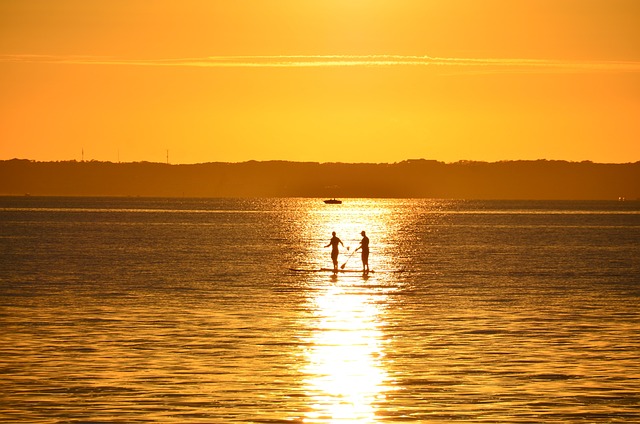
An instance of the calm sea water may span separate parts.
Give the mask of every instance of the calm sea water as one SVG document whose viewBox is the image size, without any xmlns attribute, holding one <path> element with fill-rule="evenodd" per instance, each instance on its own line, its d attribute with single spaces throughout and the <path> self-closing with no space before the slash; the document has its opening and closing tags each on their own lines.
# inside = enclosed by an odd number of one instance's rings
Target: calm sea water
<svg viewBox="0 0 640 424">
<path fill-rule="evenodd" d="M 382 422 L 640 422 L 640 202 L 509 202 L 347 199 L 343 205 L 324 205 L 320 199 L 153 199 L 0 197 L 0 422 L 26 423 Z M 324 248 L 334 230 L 350 250 L 343 249 L 339 262 L 349 269 L 361 269 L 359 255 L 348 256 L 358 244 L 363 229 L 371 238 L 371 274 L 332 274 L 316 270 L 331 265 L 329 248 Z"/>
</svg>

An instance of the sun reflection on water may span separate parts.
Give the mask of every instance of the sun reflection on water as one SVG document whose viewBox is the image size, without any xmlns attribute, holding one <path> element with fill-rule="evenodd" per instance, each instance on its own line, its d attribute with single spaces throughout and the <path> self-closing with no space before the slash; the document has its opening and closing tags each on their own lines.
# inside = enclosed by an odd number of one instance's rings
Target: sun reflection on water
<svg viewBox="0 0 640 424">
<path fill-rule="evenodd" d="M 359 252 L 352 255 L 362 239 L 361 232 L 365 230 L 371 241 L 371 252 L 370 261 L 371 269 L 394 269 L 397 236 L 401 223 L 398 217 L 399 210 L 397 202 L 381 199 L 350 199 L 341 205 L 326 205 L 320 201 L 309 200 L 301 201 L 298 219 L 292 228 L 304 249 L 294 260 L 297 268 L 310 268 L 331 267 L 330 248 L 325 247 L 331 238 L 331 234 L 335 231 L 344 244 L 340 246 L 339 265 L 347 262 L 348 268 L 360 269 L 362 265 Z"/>
<path fill-rule="evenodd" d="M 314 315 L 308 323 L 309 333 L 302 368 L 304 390 L 309 400 L 303 422 L 313 423 L 326 422 L 377 422 L 376 416 L 386 405 L 388 392 L 395 387 L 387 369 L 385 347 L 386 339 L 384 331 L 388 290 L 385 274 L 376 273 L 366 276 L 356 272 L 331 277 L 315 275 L 310 278 L 307 309 Z M 308 247 L 296 267 L 312 269 L 330 266 L 330 249 L 325 247 L 334 230 L 345 245 L 340 247 L 339 264 L 346 265 L 346 270 L 359 271 L 362 265 L 359 254 L 353 254 L 361 239 L 361 231 L 366 231 L 371 240 L 371 265 L 374 270 L 394 268 L 394 239 L 398 229 L 395 217 L 396 209 L 388 201 L 367 199 L 350 199 L 342 205 L 328 206 L 318 202 L 305 202 L 298 223 L 300 244 Z"/>
<path fill-rule="evenodd" d="M 305 422 L 316 422 L 330 420 L 334 422 L 371 422 L 375 420 L 377 405 L 384 401 L 385 392 L 389 390 L 389 377 L 382 363 L 385 356 L 379 306 L 371 295 L 360 293 L 348 285 L 340 285 L 335 279 L 336 285 L 329 287 L 312 300 L 316 313 L 316 327 L 310 342 L 311 346 L 307 353 L 307 365 L 303 371 L 308 377 L 304 384 L 312 401 Z"/>
</svg>

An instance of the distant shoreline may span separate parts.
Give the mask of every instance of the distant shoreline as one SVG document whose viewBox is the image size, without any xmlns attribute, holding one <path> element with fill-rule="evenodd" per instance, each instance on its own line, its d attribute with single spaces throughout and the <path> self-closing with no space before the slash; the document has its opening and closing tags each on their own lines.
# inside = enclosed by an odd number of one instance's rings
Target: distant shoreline
<svg viewBox="0 0 640 424">
<path fill-rule="evenodd" d="M 121 161 L 97 160 L 93 159 L 89 160 L 78 160 L 74 159 L 64 160 L 55 160 L 43 161 L 25 158 L 13 158 L 11 159 L 0 159 L 0 164 L 6 162 L 19 162 L 59 164 L 60 163 L 95 163 L 121 165 L 144 164 L 170 166 L 189 166 L 218 165 L 222 164 L 231 165 L 266 163 L 293 164 L 346 165 L 396 165 L 406 163 L 435 163 L 447 165 L 472 164 L 491 164 L 540 162 L 553 163 L 580 164 L 611 165 L 617 165 L 640 164 L 640 160 L 636 161 L 622 162 L 596 162 L 589 160 L 575 161 L 567 160 L 545 159 L 523 159 L 491 161 L 462 160 L 451 162 L 447 162 L 434 159 L 406 159 L 399 162 L 349 162 L 333 161 L 329 162 L 307 161 L 281 160 L 276 159 L 272 160 L 249 160 L 232 162 L 228 161 L 214 161 L 191 163 L 169 163 L 162 161 L 149 161 L 145 160 L 137 161 Z"/>
<path fill-rule="evenodd" d="M 39 162 L 21 159 L 0 161 L 0 196 L 178 197 L 301 197 L 324 198 L 417 198 L 507 200 L 640 200 L 640 162 L 616 164 L 606 163 L 555 161 L 550 160 L 487 162 L 466 161 L 451 163 L 420 159 L 391 163 L 330 163 L 275 161 L 253 161 L 233 163 L 217 162 L 194 164 L 173 164 L 146 162 L 133 162 L 121 163 L 90 161 Z"/>
</svg>

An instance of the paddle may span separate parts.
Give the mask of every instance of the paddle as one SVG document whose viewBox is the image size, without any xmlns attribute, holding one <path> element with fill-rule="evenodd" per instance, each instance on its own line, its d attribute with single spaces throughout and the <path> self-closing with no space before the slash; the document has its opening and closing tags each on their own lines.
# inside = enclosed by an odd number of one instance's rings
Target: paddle
<svg viewBox="0 0 640 424">
<path fill-rule="evenodd" d="M 353 255 L 357 249 L 354 249 L 348 257 L 346 261 L 341 265 L 341 269 L 344 269 L 346 265 L 349 260 Z"/>
</svg>

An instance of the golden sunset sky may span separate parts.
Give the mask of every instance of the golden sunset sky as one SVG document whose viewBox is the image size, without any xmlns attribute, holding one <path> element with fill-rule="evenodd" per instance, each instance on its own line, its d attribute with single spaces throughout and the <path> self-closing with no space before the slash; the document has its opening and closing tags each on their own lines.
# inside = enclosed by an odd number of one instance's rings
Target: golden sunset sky
<svg viewBox="0 0 640 424">
<path fill-rule="evenodd" d="M 395 162 L 413 158 L 490 161 L 528 159 L 591 160 L 597 162 L 634 162 L 640 160 L 640 0 L 125 0 L 0 0 L 0 159 L 67 160 L 84 160 L 165 162 L 168 149 L 170 163 L 196 163 L 217 161 L 278 160 L 333 162 Z"/>
</svg>

